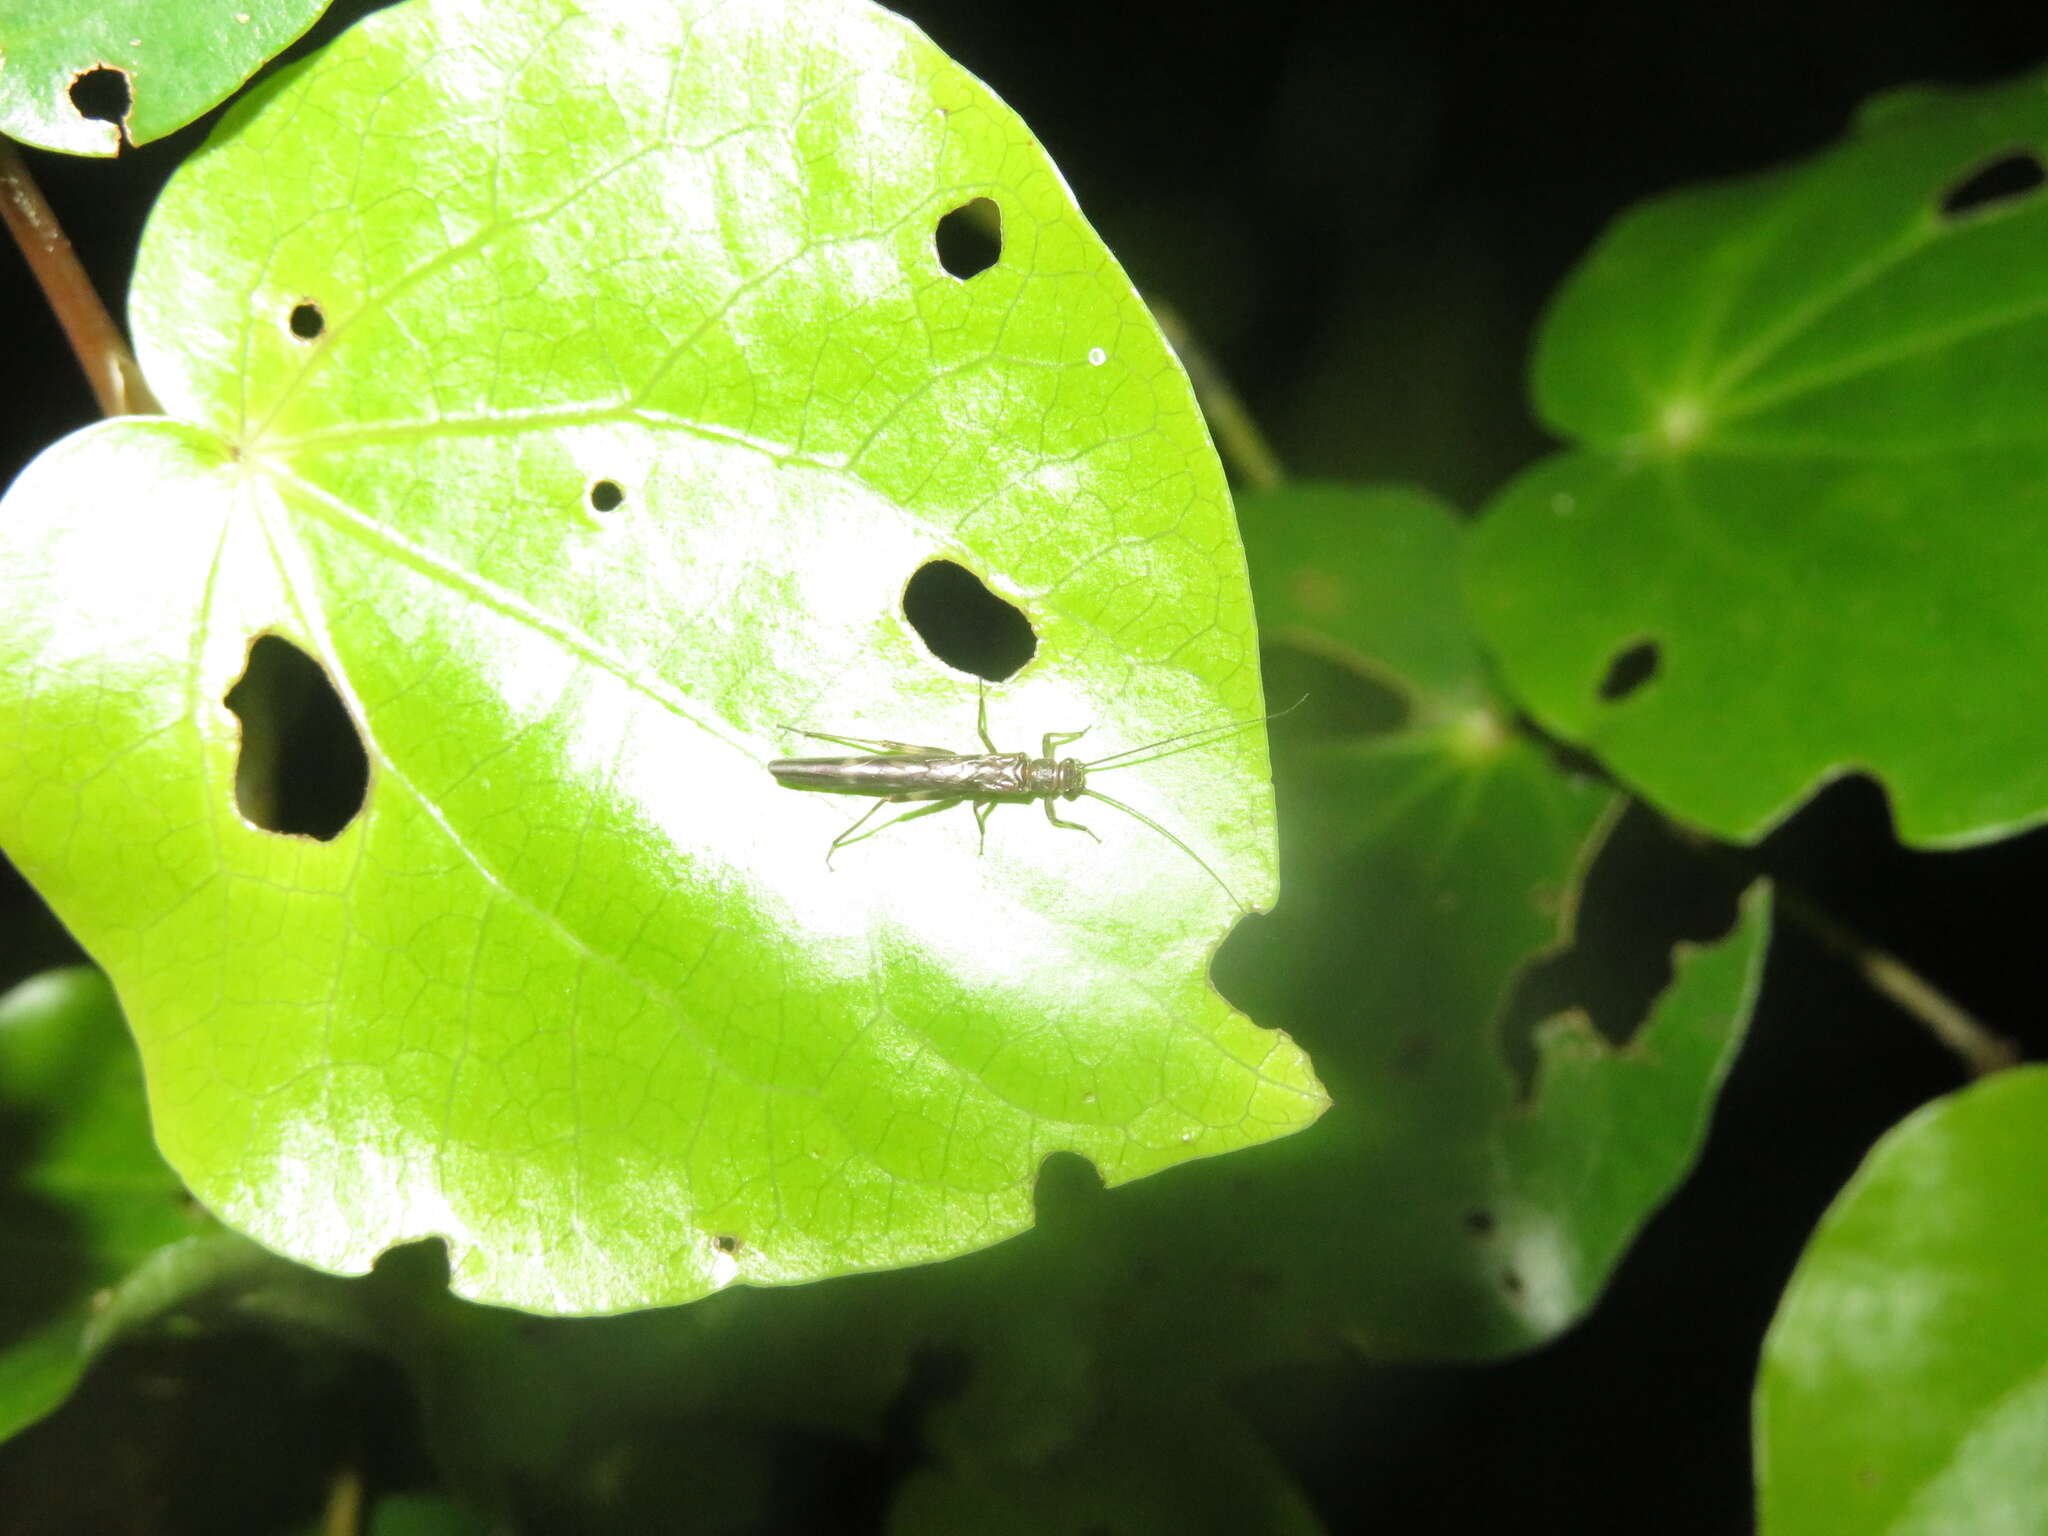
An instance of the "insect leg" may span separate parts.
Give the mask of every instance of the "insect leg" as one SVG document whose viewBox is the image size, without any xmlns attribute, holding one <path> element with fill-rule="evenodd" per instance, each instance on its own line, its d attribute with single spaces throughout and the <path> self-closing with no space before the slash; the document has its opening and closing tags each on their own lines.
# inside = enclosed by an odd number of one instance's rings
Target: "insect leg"
<svg viewBox="0 0 2048 1536">
<path fill-rule="evenodd" d="M 993 800 L 974 801 L 979 837 L 978 853 L 985 855 L 986 827 L 989 817 L 1000 802 Z"/>
<path fill-rule="evenodd" d="M 1055 827 L 1082 831 L 1099 843 L 1102 839 L 1085 825 L 1064 820 L 1056 814 L 1054 799 L 1048 798 L 1042 801 L 1048 821 Z"/>
<path fill-rule="evenodd" d="M 1057 747 L 1063 747 L 1087 734 L 1087 727 L 1079 731 L 1069 733 L 1061 732 L 1047 732 L 1042 739 L 1042 757 L 1050 759 L 1054 756 Z"/>
<path fill-rule="evenodd" d="M 953 756 L 951 749 L 918 745 L 883 739 L 856 738 L 812 731 L 786 726 L 797 734 L 819 741 L 866 750 L 877 750 L 886 755 L 907 753 L 943 756 Z"/>
<path fill-rule="evenodd" d="M 865 832 L 859 830 L 885 805 L 899 803 L 891 800 L 879 800 L 859 819 L 833 840 L 827 854 L 827 865 L 830 869 L 832 855 L 844 847 L 872 837 L 889 828 L 907 821 L 948 809 L 965 802 L 959 799 L 947 799 L 919 805 L 914 809 L 900 814 Z"/>
<path fill-rule="evenodd" d="M 979 699 L 978 710 L 978 733 L 981 741 L 989 754 L 996 755 L 998 751 L 990 736 L 987 719 L 986 686 L 984 682 L 978 686 Z"/>
<path fill-rule="evenodd" d="M 829 845 L 825 860 L 828 870 L 832 869 L 832 856 L 847 842 L 857 840 L 854 834 L 888 802 L 877 799 L 862 816 L 837 837 Z"/>
</svg>

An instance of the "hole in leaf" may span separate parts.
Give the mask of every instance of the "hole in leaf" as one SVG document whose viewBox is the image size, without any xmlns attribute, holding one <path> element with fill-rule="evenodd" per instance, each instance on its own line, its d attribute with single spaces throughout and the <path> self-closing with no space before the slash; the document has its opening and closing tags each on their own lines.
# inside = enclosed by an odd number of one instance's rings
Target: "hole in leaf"
<svg viewBox="0 0 2048 1536">
<path fill-rule="evenodd" d="M 616 482 L 607 479 L 596 481 L 589 489 L 588 497 L 590 506 L 599 513 L 611 512 L 619 507 L 624 499 L 624 491 Z"/>
<path fill-rule="evenodd" d="M 1599 688 L 1599 697 L 1605 702 L 1619 702 L 1636 692 L 1656 676 L 1660 665 L 1660 648 L 1652 641 L 1642 641 L 1617 654 Z"/>
<path fill-rule="evenodd" d="M 327 674 L 317 661 L 283 638 L 266 633 L 252 643 L 245 671 L 226 694 L 225 703 L 240 718 L 242 739 L 235 780 L 236 805 L 244 819 L 262 830 L 331 840 L 362 810 L 368 785 L 368 763 L 363 744 Z"/>
<path fill-rule="evenodd" d="M 904 615 L 930 652 L 943 663 L 993 682 L 1012 677 L 1034 656 L 1038 639 L 1023 611 L 994 593 L 972 572 L 949 560 L 934 560 L 917 569 L 906 585 L 902 599 Z"/>
<path fill-rule="evenodd" d="M 739 1237 L 733 1235 L 721 1234 L 713 1238 L 714 1246 L 721 1254 L 731 1255 L 737 1252 L 741 1245 Z"/>
<path fill-rule="evenodd" d="M 68 93 L 75 109 L 85 119 L 110 123 L 119 126 L 125 124 L 132 102 L 130 79 L 125 71 L 109 66 L 102 65 L 74 76 Z"/>
<path fill-rule="evenodd" d="M 1742 880 L 1723 863 L 1680 838 L 1658 815 L 1633 802 L 1599 847 L 1575 897 L 1563 891 L 1531 892 L 1531 900 L 1575 913 L 1567 947 L 1532 960 L 1518 975 L 1503 1011 L 1500 1040 L 1511 1066 L 1527 1092 L 1537 1072 L 1536 1029 L 1544 1022 L 1575 1010 L 1584 1015 L 1601 1038 L 1617 1047 L 1632 1039 L 1672 980 L 1674 945 L 1711 943 L 1732 931 Z"/>
<path fill-rule="evenodd" d="M 934 239 L 939 261 L 944 270 L 957 279 L 970 279 L 994 265 L 1000 258 L 1002 246 L 1000 209 L 994 201 L 985 197 L 978 197 L 942 216 L 936 227 Z"/>
<path fill-rule="evenodd" d="M 1494 1215 L 1489 1209 L 1482 1207 L 1475 1207 L 1464 1214 L 1463 1223 L 1467 1231 L 1478 1237 L 1490 1236 L 1495 1230 L 1496 1222 Z"/>
<path fill-rule="evenodd" d="M 310 301 L 304 301 L 295 306 L 290 312 L 288 324 L 292 334 L 299 339 L 309 341 L 316 339 L 324 332 L 325 324 L 323 312 L 318 305 Z"/>
<path fill-rule="evenodd" d="M 1953 219 L 2024 198 L 2048 182 L 2048 171 L 2038 154 L 2030 150 L 2015 150 L 2000 155 L 1969 173 L 1951 185 L 1940 200 L 1940 211 L 1944 217 Z"/>
</svg>

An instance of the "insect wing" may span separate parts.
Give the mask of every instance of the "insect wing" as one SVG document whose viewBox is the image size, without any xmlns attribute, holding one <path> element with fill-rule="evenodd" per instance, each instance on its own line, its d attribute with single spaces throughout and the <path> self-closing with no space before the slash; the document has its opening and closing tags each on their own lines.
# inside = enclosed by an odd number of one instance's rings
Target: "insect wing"
<svg viewBox="0 0 2048 1536">
<path fill-rule="evenodd" d="M 852 757 L 783 759 L 768 763 L 769 772 L 785 787 L 881 796 L 901 795 L 930 785 L 930 765 L 947 761 L 944 757 L 891 754 Z"/>
</svg>

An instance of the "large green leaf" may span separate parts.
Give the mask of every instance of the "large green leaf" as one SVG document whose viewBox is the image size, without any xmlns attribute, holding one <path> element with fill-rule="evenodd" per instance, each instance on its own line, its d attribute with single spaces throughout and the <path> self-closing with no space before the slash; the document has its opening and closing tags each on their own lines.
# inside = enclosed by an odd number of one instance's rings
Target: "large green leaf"
<svg viewBox="0 0 2048 1536">
<path fill-rule="evenodd" d="M 763 764 L 804 745 L 789 724 L 973 748 L 977 686 L 930 655 L 901 611 L 905 580 L 935 557 L 965 565 L 1030 616 L 1037 657 L 989 700 L 1001 746 L 1088 726 L 1102 753 L 1260 710 L 1250 607 L 1227 492 L 1185 382 L 1126 280 L 1021 122 L 905 23 L 864 4 L 516 2 L 399 6 L 237 108 L 167 192 L 147 232 L 130 305 L 140 358 L 173 419 L 105 422 L 46 452 L 8 495 L 0 614 L 0 838 L 114 977 L 143 1051 L 161 1145 L 198 1194 L 234 1224 L 304 1262 L 356 1271 L 397 1238 L 444 1234 L 462 1294 L 553 1310 L 601 1310 L 952 1255 L 1026 1225 L 1036 1167 L 1058 1148 L 1089 1156 L 1112 1182 L 1298 1129 L 1325 1101 L 1299 1050 L 1228 1008 L 1206 982 L 1207 958 L 1236 908 L 1199 865 L 1143 824 L 1081 803 L 1100 844 L 1013 809 L 993 819 L 984 857 L 966 813 L 931 819 L 823 857 L 860 805 L 778 788 Z M 258 634 L 280 634 L 325 666 L 370 755 L 366 805 L 331 842 L 258 830 L 235 809 L 236 719 L 222 704 Z M 1274 857 L 1262 731 L 1117 774 L 1118 794 L 1172 828 L 1250 902 L 1269 898 Z M 934 254 L 940 218 L 978 196 L 1000 210 L 1001 260 L 963 281 Z"/>
<path fill-rule="evenodd" d="M 1441 505 L 1410 491 L 1303 487 L 1245 502 L 1244 524 L 1276 698 L 1304 652 L 1323 661 L 1299 730 L 1283 730 L 1277 747 L 1285 884 L 1279 907 L 1234 933 L 1217 966 L 1227 993 L 1310 1044 L 1338 1107 L 1309 1135 L 1130 1194 L 1132 1210 L 1160 1209 L 1160 1229 L 1238 1224 L 1206 1246 L 1223 1262 L 1265 1274 L 1267 1295 L 1289 1291 L 1374 1354 L 1475 1357 L 1525 1347 L 1558 1333 L 1590 1307 L 1637 1230 L 1681 1180 L 1696 1154 L 1718 1086 L 1742 1036 L 1760 965 L 1765 911 L 1756 900 L 1726 942 L 1677 955 L 1674 980 L 1625 1046 L 1610 1045 L 1575 1011 L 1540 1023 L 1527 1084 L 1513 1066 L 1505 1012 L 1525 967 L 1573 943 L 1579 885 L 1620 809 L 1612 791 L 1562 771 L 1545 748 L 1517 731 L 1493 694 L 1458 596 L 1463 528 Z M 1368 679 L 1399 694 L 1398 721 L 1349 720 L 1334 696 Z"/>
<path fill-rule="evenodd" d="M 1534 386 L 1542 414 L 1577 445 L 1512 484 L 1483 519 L 1475 553 L 1475 610 L 1512 689 L 1549 728 L 1588 746 L 1670 813 L 1737 839 L 1758 837 L 1826 779 L 1860 768 L 1883 776 L 1903 835 L 1941 844 L 1993 837 L 2048 816 L 2048 714 L 2029 682 L 2048 666 L 2048 546 L 2038 536 L 2048 490 L 2048 194 L 2024 188 L 2048 143 L 2048 93 L 2032 78 L 1997 90 L 1891 99 L 1872 111 L 1845 144 L 1806 165 L 1659 199 L 1620 220 L 1562 292 L 1541 339 Z M 1642 645 L 1655 646 L 1655 674 L 1630 692 L 1613 664 Z"/>
<path fill-rule="evenodd" d="M 131 1272 L 211 1225 L 192 1207 L 152 1143 L 139 1067 L 110 988 L 98 972 L 79 969 L 44 973 L 0 998 L 0 1206 L 0 1439 L 38 1418 L 66 1397 L 95 1350 L 131 1315 L 178 1286 L 159 1265 L 146 1280 Z"/>
<path fill-rule="evenodd" d="M 141 145 L 182 127 L 230 96 L 266 61 L 297 39 L 325 10 L 330 0 L 9 0 L 0 10 L 0 133 L 47 149 L 94 155 L 115 155 L 124 138 Z M 71 86 L 80 75 L 104 67 L 126 76 L 130 99 L 129 113 L 121 124 L 83 117 L 71 99 Z"/>
<path fill-rule="evenodd" d="M 2029 1536 L 2048 1527 L 2048 1312 L 2041 1304 L 2048 1282 L 2048 1068 L 2030 1067 L 1998 1074 L 1921 1110 L 1882 1140 L 1824 1218 L 1794 1275 L 1766 1341 L 1757 1395 L 1756 1436 L 1761 1527 L 1770 1536 L 1923 1536 L 1966 1531 L 1975 1536 Z"/>
</svg>

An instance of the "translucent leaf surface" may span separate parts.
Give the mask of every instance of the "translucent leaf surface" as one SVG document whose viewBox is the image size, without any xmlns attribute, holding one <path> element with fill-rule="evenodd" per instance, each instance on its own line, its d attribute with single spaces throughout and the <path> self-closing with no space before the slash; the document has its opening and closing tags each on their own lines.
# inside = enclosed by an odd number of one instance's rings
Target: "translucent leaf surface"
<svg viewBox="0 0 2048 1536">
<path fill-rule="evenodd" d="M 1524 966 L 1571 942 L 1579 885 L 1618 809 L 1612 792 L 1562 772 L 1543 749 L 1516 732 L 1494 698 L 1458 598 L 1462 528 L 1441 505 L 1409 491 L 1306 487 L 1245 502 L 1244 521 L 1275 696 L 1312 695 L 1277 737 L 1285 884 L 1280 906 L 1235 933 L 1217 965 L 1226 992 L 1310 1044 L 1338 1107 L 1308 1136 L 1130 1195 L 1133 1208 L 1184 1204 L 1179 1220 L 1200 1226 L 1229 1212 L 1243 1230 L 1209 1246 L 1300 1295 L 1378 1355 L 1476 1356 L 1529 1346 L 1568 1326 L 1591 1305 L 1635 1232 L 1685 1175 L 1750 1011 L 1766 917 L 1756 900 L 1726 942 L 1676 955 L 1676 977 L 1625 1047 L 1612 1047 L 1577 1013 L 1540 1025 L 1527 1091 L 1510 1064 L 1503 1014 Z M 1347 689 L 1393 689 L 1401 717 L 1366 725 L 1348 716 Z M 1322 660 L 1304 684 L 1283 683 L 1306 653 Z"/>
<path fill-rule="evenodd" d="M 130 143 L 144 144 L 187 124 L 234 93 L 265 62 L 298 38 L 325 10 L 330 0 L 8 0 L 0 10 L 0 133 L 43 148 L 81 154 L 114 155 L 120 148 L 124 130 Z M 70 94 L 77 78 L 101 69 L 124 76 L 130 105 L 122 123 L 84 117 Z"/>
<path fill-rule="evenodd" d="M 1302 1054 L 1225 1006 L 1205 980 L 1208 954 L 1237 910 L 1201 867 L 1153 831 L 1100 805 L 1065 807 L 1100 843 L 1014 808 L 993 818 L 984 857 L 964 810 L 824 855 L 866 803 L 778 788 L 763 764 L 805 747 L 794 726 L 974 748 L 975 681 L 935 660 L 901 611 L 905 581 L 933 558 L 961 564 L 1030 618 L 1036 657 L 989 698 L 999 746 L 1086 727 L 1100 754 L 1261 710 L 1250 609 L 1227 493 L 1183 376 L 1051 165 L 1018 120 L 900 19 L 852 4 L 413 4 L 382 13 L 231 114 L 153 214 L 130 302 L 139 355 L 172 420 L 102 423 L 45 453 L 5 502 L 0 837 L 117 982 L 145 1056 L 160 1142 L 197 1193 L 231 1222 L 302 1261 L 354 1271 L 398 1238 L 446 1235 L 461 1293 L 540 1308 L 594 1311 L 949 1255 L 1027 1224 L 1034 1170 L 1056 1148 L 1082 1152 L 1113 1182 L 1301 1127 L 1324 1103 Z M 222 702 L 266 633 L 316 659 L 340 695 L 370 760 L 363 808 L 329 841 L 260 830 L 236 811 L 237 719 Z M 1274 853 L 1262 731 L 1115 774 L 1116 793 L 1186 839 L 1248 902 L 1269 899 Z M 937 223 L 976 197 L 999 210 L 1001 259 L 966 280 L 940 266 Z"/>
<path fill-rule="evenodd" d="M 1881 1141 L 1823 1220 L 1800 1263 L 1767 1338 L 1757 1394 L 1756 1438 L 1761 1528 L 1768 1536 L 1969 1533 L 2016 1536 L 2048 1529 L 2048 1480 L 2042 1475 L 2048 1436 L 2048 1229 L 2040 1219 L 2048 1193 L 2048 1069 L 2030 1067 L 1998 1074 L 1921 1110 Z"/>
<path fill-rule="evenodd" d="M 2048 714 L 2026 682 L 2048 664 L 2048 546 L 2037 535 L 2048 499 L 2048 201 L 2041 189 L 2048 95 L 2033 79 L 1996 90 L 1891 98 L 1837 149 L 1805 165 L 1664 198 L 1627 215 L 1607 234 L 1560 296 L 1540 341 L 1534 389 L 1544 418 L 1576 445 L 1510 486 L 1482 521 L 1475 552 L 1475 612 L 1513 691 L 1550 729 L 1588 746 L 1668 812 L 1737 839 L 1756 838 L 1829 777 L 1861 768 L 1884 778 L 1903 835 L 1940 844 L 1992 837 L 2048 815 Z"/>
<path fill-rule="evenodd" d="M 97 972 L 81 969 L 44 974 L 0 997 L 0 1212 L 0 1416 L 0 1439 L 34 1421 L 67 1396 L 97 1346 L 135 1305 L 123 1286 L 143 1261 L 209 1225 L 191 1206 L 151 1140 L 139 1066 L 108 984 Z"/>
</svg>

